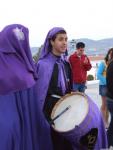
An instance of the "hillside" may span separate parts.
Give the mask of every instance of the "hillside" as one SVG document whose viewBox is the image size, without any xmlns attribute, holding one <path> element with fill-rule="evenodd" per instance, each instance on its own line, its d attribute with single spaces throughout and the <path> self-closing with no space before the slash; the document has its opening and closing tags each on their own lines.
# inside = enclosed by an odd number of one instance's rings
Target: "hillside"
<svg viewBox="0 0 113 150">
<path fill-rule="evenodd" d="M 102 54 L 102 55 L 107 53 L 105 52 L 107 52 L 109 48 L 113 47 L 113 38 L 109 38 L 107 39 L 98 40 L 84 39 L 75 39 L 76 42 L 82 41 L 83 42 L 86 44 L 86 53 L 89 55 L 95 55 Z"/>
<path fill-rule="evenodd" d="M 105 55 L 107 52 L 109 48 L 113 47 L 113 38 L 104 39 L 100 40 L 95 40 L 84 38 L 80 38 L 82 39 L 74 39 L 74 40 L 76 43 L 82 41 L 80 42 L 84 42 L 86 45 L 86 49 L 85 47 L 86 51 L 86 54 L 89 55 Z M 39 48 L 40 47 L 31 47 L 32 55 L 34 55 L 38 52 Z M 72 52 L 76 49 L 74 47 L 74 50 L 69 49 L 69 54 L 74 53 Z M 71 41 L 68 41 L 69 44 Z"/>
</svg>

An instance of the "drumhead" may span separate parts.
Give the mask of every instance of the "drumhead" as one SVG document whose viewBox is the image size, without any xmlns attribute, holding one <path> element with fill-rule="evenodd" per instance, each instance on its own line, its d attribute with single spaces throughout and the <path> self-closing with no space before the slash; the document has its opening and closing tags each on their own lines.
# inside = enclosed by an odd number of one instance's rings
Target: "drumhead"
<svg viewBox="0 0 113 150">
<path fill-rule="evenodd" d="M 56 117 L 57 115 L 62 114 L 54 121 L 54 123 L 53 128 L 59 132 L 64 132 L 69 131 L 75 128 L 75 126 L 78 126 L 85 118 L 88 113 L 88 106 L 89 108 L 87 97 L 83 94 L 78 92 L 74 92 L 70 94 L 68 94 L 60 99 L 56 104 L 53 109 L 51 116 L 52 119 Z M 61 112 L 65 112 L 63 113 L 61 114 Z M 65 109 L 68 108 L 67 110 Z"/>
</svg>

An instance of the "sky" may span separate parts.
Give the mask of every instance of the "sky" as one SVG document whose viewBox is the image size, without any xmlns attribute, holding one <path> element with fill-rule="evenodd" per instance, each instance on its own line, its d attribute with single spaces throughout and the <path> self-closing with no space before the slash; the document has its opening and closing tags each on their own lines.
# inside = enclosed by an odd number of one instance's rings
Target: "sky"
<svg viewBox="0 0 113 150">
<path fill-rule="evenodd" d="M 113 37 L 113 0 L 1 0 L 0 7 L 0 30 L 1 30 L 7 25 L 16 23 L 21 24 L 29 28 L 30 44 L 32 46 L 40 46 L 44 41 L 48 31 L 53 27 L 57 27 L 56 26 L 65 28 L 67 32 L 68 38 L 69 40 L 73 39 L 84 38 L 89 38 L 95 40 L 109 38 Z"/>
</svg>

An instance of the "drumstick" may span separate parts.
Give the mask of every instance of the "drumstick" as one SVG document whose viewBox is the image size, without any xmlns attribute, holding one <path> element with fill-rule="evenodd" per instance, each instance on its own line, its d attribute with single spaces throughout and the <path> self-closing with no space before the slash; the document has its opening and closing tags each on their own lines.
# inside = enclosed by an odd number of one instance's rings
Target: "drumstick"
<svg viewBox="0 0 113 150">
<path fill-rule="evenodd" d="M 50 124 L 54 124 L 54 121 L 57 119 L 68 110 L 72 107 L 70 105 L 67 107 L 60 113 L 58 115 L 52 119 L 51 118 Z"/>
</svg>

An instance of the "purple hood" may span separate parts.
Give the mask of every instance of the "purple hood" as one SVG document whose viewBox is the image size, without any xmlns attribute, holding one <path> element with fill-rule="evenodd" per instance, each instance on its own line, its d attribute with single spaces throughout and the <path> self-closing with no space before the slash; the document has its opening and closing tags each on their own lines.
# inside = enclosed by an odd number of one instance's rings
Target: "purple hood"
<svg viewBox="0 0 113 150">
<path fill-rule="evenodd" d="M 0 94 L 7 94 L 11 92 L 15 92 L 16 91 L 25 89 L 30 87 L 33 85 L 34 85 L 36 78 L 37 80 L 37 75 L 35 69 L 34 63 L 32 57 L 29 44 L 29 32 L 27 28 L 22 25 L 16 24 L 12 24 L 14 25 L 9 25 L 4 28 L 0 33 L 0 71 L 1 69 L 0 78 Z"/>
</svg>

